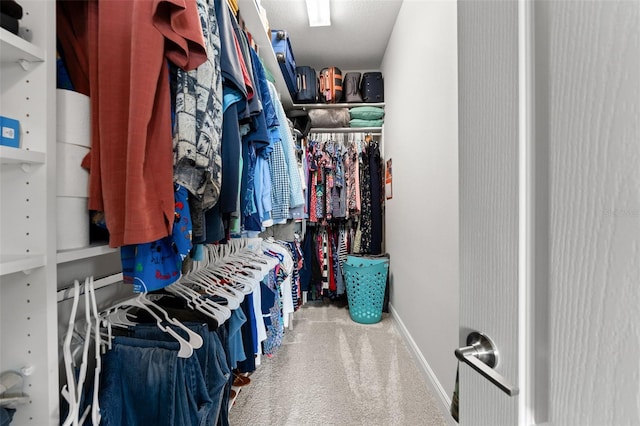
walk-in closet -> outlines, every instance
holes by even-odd
[[[379,425],[574,425],[615,426],[639,424],[640,260],[640,1],[484,0],[0,0],[0,426]]]
[[[298,105],[275,52],[264,6],[252,1],[211,0],[170,6],[161,2],[129,2],[3,1],[2,58],[2,358],[2,423],[7,424],[168,424],[230,424],[230,413],[240,393],[251,399],[248,385],[262,364],[272,362],[299,322],[301,308],[338,306],[348,312],[344,265],[351,254],[382,256],[386,273],[379,281],[380,312],[387,283],[388,256],[384,256],[384,217],[383,96],[381,87],[374,102],[313,102]],[[375,119],[350,128],[350,109],[368,109]],[[321,115],[343,117],[343,123],[322,124]],[[17,30],[4,24],[5,11],[17,25]],[[17,133],[14,145],[5,130]]]

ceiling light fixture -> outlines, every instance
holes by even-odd
[[[324,26],[331,26],[330,13],[330,0],[306,0],[306,4],[309,22],[309,27]]]

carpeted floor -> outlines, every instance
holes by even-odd
[[[286,330],[283,344],[272,358],[263,358],[262,363],[251,377],[251,383],[241,390],[230,413],[231,426],[259,425],[263,426],[338,425],[447,425],[437,402],[430,392],[426,380],[413,359],[389,316],[385,313],[381,322],[370,325],[359,324],[351,320],[346,308],[327,303],[308,303],[295,314],[293,330]]]

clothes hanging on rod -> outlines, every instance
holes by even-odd
[[[72,310],[65,354],[68,370],[67,382],[75,399],[68,398],[70,424],[83,424],[84,419],[104,425],[148,424],[151,420],[156,424],[228,424],[228,413],[231,388],[248,379],[236,376],[254,371],[259,363],[260,355],[273,356],[280,346],[286,329],[292,325],[291,316],[300,305],[298,273],[303,261],[299,243],[257,239],[234,239],[225,245],[206,245],[203,261],[193,262],[191,268],[176,283],[151,293],[141,293],[102,310],[98,315],[92,286],[85,284],[84,299],[87,306],[84,321],[75,318],[77,308]],[[87,361],[89,344],[93,345],[99,370],[92,374],[85,367],[79,381],[75,381],[72,339],[78,337],[75,345]],[[78,283],[74,287],[74,307],[81,298]],[[92,339],[87,327],[98,333]]]
[[[382,160],[377,140],[367,133],[351,134],[328,134],[311,134],[308,143],[307,158],[309,166],[308,182],[307,186],[309,193],[308,199],[309,221],[322,224],[331,221],[350,220],[357,230],[356,252],[371,254],[380,254],[382,247],[382,207],[384,200],[382,181]]]
[[[305,263],[299,275],[301,291],[307,292],[308,299],[315,300],[326,297],[332,300],[345,296],[346,288],[343,273],[343,266],[346,255],[350,250],[349,229],[352,225],[347,222],[330,222],[325,225],[314,224],[308,227],[304,242],[303,255],[305,259]]]
[[[72,79],[78,75],[87,79],[91,103],[92,129],[92,150],[83,163],[89,170],[89,209],[105,212],[111,246],[151,242],[170,235],[173,222],[173,160],[171,118],[171,99],[169,87],[169,60],[187,71],[194,69],[207,60],[207,54],[196,1],[186,1],[183,8],[158,9],[156,0],[140,3],[135,1],[105,2],[88,1],[66,7],[59,2],[59,11],[68,19],[58,19],[61,24],[68,23],[67,32],[63,26],[60,33],[69,35],[60,39],[65,57],[77,56],[85,59],[74,62],[79,68],[70,72]]]
[[[382,160],[377,139],[369,132],[317,133],[311,132],[306,143],[307,175],[307,205],[309,220],[305,237],[305,257],[308,261],[301,274],[301,286],[313,299],[323,297],[334,299],[344,296],[345,288],[342,266],[348,253],[365,254],[380,254],[382,250],[382,208],[384,201],[382,181]]]
[[[151,117],[149,123],[118,121],[107,111],[113,106],[122,114],[139,117],[140,108],[130,115],[131,106],[118,101],[131,98],[123,95],[112,100],[101,79],[88,68],[114,70],[105,74],[125,91],[132,90],[130,78],[136,76],[134,65],[130,74],[117,72],[105,51],[118,58],[122,47],[133,51],[139,47],[135,42],[105,44],[101,40],[119,40],[98,23],[125,14],[120,23],[121,35],[144,30],[158,22],[151,7],[132,9],[134,1],[126,0],[120,9],[92,2],[82,3],[76,9],[59,5],[59,34],[62,56],[79,88],[91,93],[94,128],[92,156],[85,162],[90,168],[90,204],[93,209],[104,211],[111,245],[122,247],[122,262],[126,280],[134,285],[134,291],[153,291],[177,281],[186,255],[182,247],[178,253],[174,247],[188,235],[186,251],[191,256],[198,252],[197,245],[218,242],[234,236],[255,236],[274,224],[282,224],[304,218],[304,193],[292,130],[274,86],[268,81],[261,61],[236,15],[225,0],[186,0],[185,7],[188,29],[177,26],[175,19],[158,33],[164,47],[144,52],[158,61],[158,79],[148,81],[157,85],[149,89],[148,109]],[[112,176],[130,176],[135,180],[141,172],[140,183],[152,174],[154,182],[117,189],[127,182],[116,180]],[[118,146],[100,147],[101,140],[112,136],[110,127],[121,133]],[[148,175],[137,169],[145,164],[159,171]],[[143,124],[150,124],[154,134],[138,134]],[[135,154],[133,166],[123,158]],[[110,168],[100,167],[103,156]],[[172,113],[160,113],[170,106]],[[147,148],[153,138],[153,151]],[[121,161],[112,161],[115,154]]]

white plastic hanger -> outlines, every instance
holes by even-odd
[[[176,318],[170,317],[168,313],[160,306],[148,299],[147,293],[140,293],[137,298],[148,306],[161,312],[167,322],[176,326],[180,328],[188,334],[189,338],[188,343],[195,349],[199,349],[203,344],[203,338],[199,334],[183,324],[178,320]]]
[[[244,299],[244,293],[233,286],[233,274],[227,274],[211,269],[200,271],[201,275],[208,277],[209,283],[215,289],[227,294],[231,297],[235,299],[234,303],[235,307],[230,309],[234,309],[238,308]]]
[[[197,284],[203,284],[206,288],[210,290],[210,294],[217,294],[225,298],[229,299],[229,308],[233,310],[238,308],[245,295],[240,291],[235,291],[229,288],[230,286],[221,283],[220,280],[225,278],[226,274],[219,271],[220,267],[224,264],[224,258],[220,256],[220,251],[225,249],[219,246],[215,247],[208,244],[205,259],[205,263],[203,268],[190,274],[189,279]]]
[[[207,297],[204,297],[193,289],[179,281],[175,286],[170,286],[166,288],[170,291],[174,291],[191,301],[195,308],[203,313],[213,317],[220,324],[226,321],[231,315],[231,310],[227,307],[220,304]]]
[[[71,350],[71,341],[74,330],[75,320],[79,299],[79,283],[77,279],[74,282],[73,299],[69,322],[63,345],[63,356],[67,383],[62,387],[61,394],[67,401],[69,405],[69,409],[68,414],[65,420],[61,425],[68,426],[74,423],[74,418],[77,411],[78,402],[76,398],[75,376],[73,370],[73,360]],[[77,425],[77,416],[75,420]]]
[[[227,286],[220,284],[217,278],[206,274],[206,270],[201,270],[183,277],[183,283],[196,285],[197,287],[201,288],[208,294],[221,297],[227,300],[227,308],[234,310],[240,306],[242,299]],[[242,293],[239,294],[243,297]]]
[[[81,416],[79,412],[81,400],[82,401],[84,385],[86,378],[88,363],[88,354],[91,343],[91,332],[92,328],[91,321],[91,308],[89,300],[89,293],[88,288],[89,278],[87,277],[83,286],[84,291],[85,313],[85,321],[84,325],[85,329],[82,357],[76,390],[77,393],[76,398],[74,425],[79,424],[83,424],[86,417],[89,412],[90,405],[86,407],[85,411]]]
[[[102,312],[101,316],[101,320],[108,322],[108,326],[112,326],[126,329],[137,324],[129,318],[129,315],[133,315],[128,311],[134,307],[130,306],[122,305],[119,304],[108,308]]]
[[[88,288],[90,299],[90,306],[94,324],[95,367],[94,372],[94,379],[93,400],[91,406],[92,426],[98,426],[100,423],[101,417],[99,409],[99,381],[101,370],[101,354],[100,350],[102,345],[100,330],[100,319],[98,314],[93,276],[91,276],[89,282]]]
[[[146,302],[139,297],[142,293],[135,297],[131,298],[119,303],[110,309],[116,309],[128,306],[135,306],[148,312],[156,320],[156,324],[158,328],[174,337],[179,342],[180,346],[178,353],[178,356],[182,358],[189,358],[193,353],[194,348],[190,343],[170,327],[167,327],[162,324],[163,320]],[[107,317],[101,316],[103,320],[110,324]],[[109,337],[110,335],[110,327],[109,329]]]
[[[187,300],[188,306],[216,320],[219,324],[223,324],[231,315],[231,311],[226,307],[216,303],[208,298],[204,298],[198,293],[191,288],[179,282],[178,282],[166,287],[166,290],[182,297]]]
[[[254,282],[248,276],[244,275],[249,269],[247,267],[243,267],[239,264],[233,263],[226,263],[218,268],[217,272],[222,275],[225,279],[229,281],[231,286],[246,295],[252,292],[254,286]]]
[[[201,348],[203,342],[202,337],[188,327],[184,326],[181,322],[174,318],[170,318],[168,314],[163,308],[152,301],[148,298],[146,293],[140,293],[137,300],[145,305],[143,308],[148,312],[153,313],[150,309],[155,309],[161,313],[169,323],[179,327],[186,332],[189,337],[188,343],[195,349]],[[126,301],[114,307],[110,308],[108,315],[102,317],[112,325],[126,328],[139,324],[130,320],[128,316],[131,315],[129,309],[136,307],[140,308],[140,304],[130,304]]]

